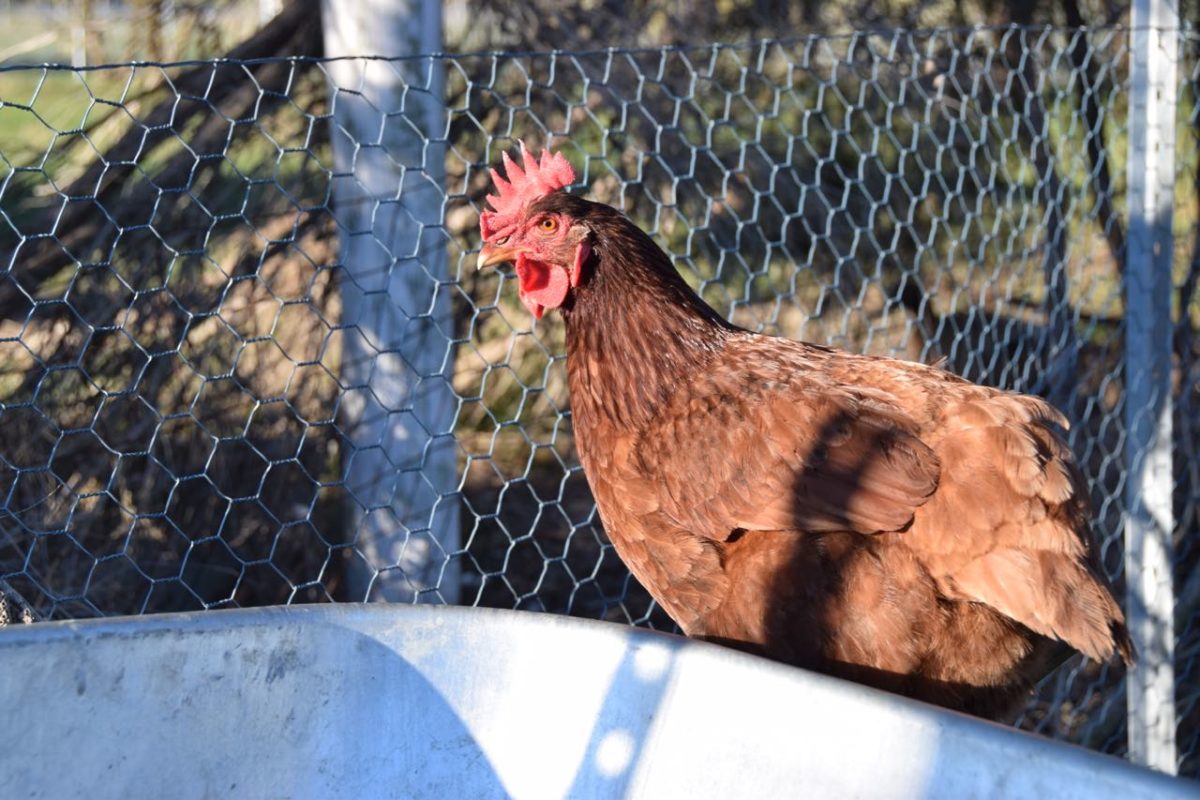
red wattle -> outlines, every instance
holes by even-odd
[[[566,270],[561,267],[534,260],[521,254],[517,257],[515,266],[519,282],[519,293],[522,301],[535,317],[540,318],[546,308],[558,308],[564,301],[570,286],[570,279]]]

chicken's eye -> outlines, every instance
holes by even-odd
[[[538,224],[542,232],[551,233],[557,230],[558,226],[557,220],[552,217],[544,217]]]

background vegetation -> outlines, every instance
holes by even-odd
[[[591,196],[624,208],[675,256],[679,268],[710,303],[755,330],[929,361],[941,358],[972,379],[1047,395],[1074,419],[1073,444],[1092,482],[1108,569],[1120,580],[1123,427],[1122,275],[1128,86],[1127,21],[1121,8],[1021,3],[869,4],[757,3],[585,2],[573,5],[475,0],[447,5],[447,75],[448,141],[445,230],[455,281],[455,388],[461,399],[457,430],[464,479],[463,600],[668,626],[606,544],[572,448],[559,323],[532,323],[503,277],[469,270],[488,165],[519,138],[566,152]],[[341,468],[349,442],[339,427],[338,233],[330,213],[329,90],[315,0],[295,0],[259,29],[257,5],[179,6],[171,25],[133,25],[70,48],[90,61],[216,56],[300,59],[71,70],[35,68],[0,71],[0,575],[0,590],[43,618],[349,598],[343,575],[359,554],[347,538]],[[1186,37],[1181,75],[1176,215],[1177,655],[1184,771],[1195,773],[1200,731],[1200,605],[1197,443],[1197,148],[1200,39]],[[1119,753],[1124,745],[1121,675],[1075,662],[1045,685],[1023,724]],[[0,52],[63,60],[68,36],[30,49],[26,27],[45,7],[14,3]],[[160,4],[125,6],[137,21],[162,20]],[[796,38],[749,43],[780,30],[798,30]],[[546,52],[557,55],[479,55],[480,51]],[[939,30],[895,34],[894,26]]]

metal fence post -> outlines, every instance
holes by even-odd
[[[444,75],[441,59],[417,56],[441,49],[441,4],[432,0],[322,0],[325,54],[338,59],[325,66],[332,84],[334,214],[341,242],[339,287],[342,301],[340,381],[345,391],[340,404],[345,485],[351,510],[349,535],[358,556],[349,566],[350,590],[355,599],[418,600],[455,603],[458,599],[458,561],[447,557],[458,549],[459,529],[457,455],[453,433],[458,400],[451,385],[454,349],[445,232],[443,227],[445,143]]]
[[[1172,233],[1179,22],[1175,0],[1134,0],[1132,12],[1128,180],[1129,230],[1125,280],[1127,310],[1125,348],[1126,571],[1130,630],[1141,660],[1127,679],[1129,753],[1133,761],[1173,774],[1176,770],[1176,714],[1174,696],[1174,595],[1172,582],[1171,539],[1175,527],[1172,503],[1172,376],[1171,303],[1173,243]]]

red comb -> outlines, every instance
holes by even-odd
[[[485,198],[494,210],[481,213],[481,226],[485,240],[493,233],[517,216],[525,206],[552,192],[572,184],[577,176],[569,161],[561,154],[543,151],[539,159],[530,153],[523,142],[519,142],[522,168],[505,151],[502,155],[506,176],[502,176],[497,169],[489,169],[498,193]]]

